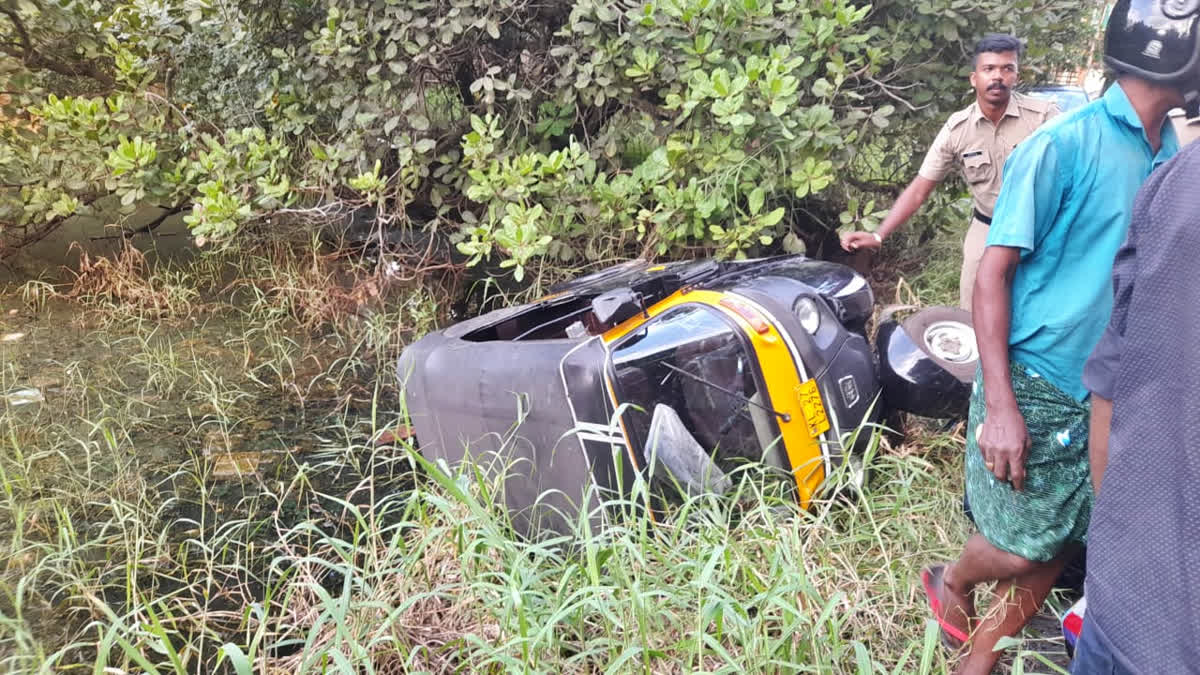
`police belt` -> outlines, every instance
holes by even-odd
[[[978,220],[989,226],[992,224],[992,218],[983,214],[979,210],[975,209],[973,211],[973,217]]]

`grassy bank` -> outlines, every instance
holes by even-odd
[[[75,285],[26,284],[3,297],[3,334],[21,336],[1,343],[0,390],[8,396],[0,421],[0,665],[7,672],[586,672],[683,672],[942,673],[952,657],[941,649],[914,579],[922,564],[954,554],[969,530],[959,510],[961,437],[915,428],[904,446],[880,445],[869,486],[857,500],[831,500],[806,513],[762,489],[748,474],[736,499],[694,499],[666,522],[614,519],[600,532],[582,526],[571,543],[513,538],[489,480],[425,465],[397,430],[404,415],[389,367],[405,340],[432,327],[448,303],[431,279],[390,278],[313,252],[276,249],[252,255],[203,257],[185,269],[147,269],[134,257],[89,263]],[[1012,667],[1018,673],[1042,662],[1022,655]]]

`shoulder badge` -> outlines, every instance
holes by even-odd
[[[948,119],[946,123],[946,127],[951,130],[959,126],[970,118],[971,112],[971,107],[953,113]]]

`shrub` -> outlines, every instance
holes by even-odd
[[[737,257],[770,244],[792,250],[820,245],[838,225],[875,222],[885,202],[910,176],[912,163],[947,112],[965,103],[968,52],[979,34],[1018,26],[1030,42],[1027,76],[1088,58],[1084,45],[1096,9],[1091,3],[984,0],[966,7],[952,0],[853,2],[846,0],[576,0],[569,4],[527,0],[323,0],[311,3],[158,0],[149,2],[21,3],[0,13],[0,42],[19,62],[0,76],[9,95],[0,129],[0,238],[8,250],[36,238],[72,214],[94,212],[115,199],[122,214],[147,204],[185,211],[197,241],[233,241],[246,227],[292,222],[321,227],[368,206],[378,227],[439,230],[452,236],[469,262],[496,259],[520,280],[529,266],[575,266],[617,255],[686,255],[697,251]]]

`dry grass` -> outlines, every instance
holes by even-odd
[[[182,316],[190,315],[198,291],[166,274],[150,274],[144,253],[126,242],[122,249],[111,257],[92,257],[76,243],[71,247],[80,251],[79,268],[69,289],[62,293],[62,297],[110,309],[117,306],[143,317]]]
[[[437,293],[426,298],[432,308],[449,306],[450,300],[458,291],[457,275],[435,276],[439,269],[408,276],[394,259],[388,258],[369,260],[342,252],[326,252],[314,241],[309,247],[298,249],[287,243],[276,243],[265,246],[250,262],[238,266],[237,277],[225,290],[250,289],[255,295],[255,306],[282,309],[306,330],[330,327],[346,332],[354,322],[368,319],[384,310],[389,299],[416,290]]]

